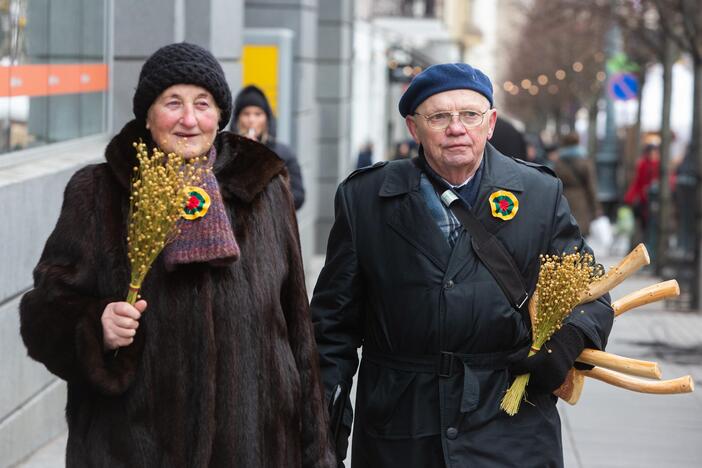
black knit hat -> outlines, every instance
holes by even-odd
[[[234,108],[232,121],[234,126],[235,125],[239,115],[244,108],[250,106],[260,107],[266,114],[269,122],[273,119],[272,110],[268,101],[265,95],[261,89],[254,85],[249,85],[242,89],[237,95],[234,102]]]
[[[171,86],[179,84],[191,84],[203,87],[211,93],[221,112],[219,123],[219,129],[223,128],[228,122],[231,114],[232,104],[231,92],[220,64],[210,52],[203,48],[193,44],[183,42],[167,45],[157,50],[144,64],[141,70],[137,87],[133,99],[133,111],[136,118],[141,121],[146,121],[148,109],[163,91]]]

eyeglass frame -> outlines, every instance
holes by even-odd
[[[422,117],[426,120],[427,124],[430,128],[434,130],[441,131],[446,130],[453,122],[453,117],[456,116],[461,124],[467,129],[472,129],[480,127],[485,121],[485,115],[493,109],[489,107],[486,111],[480,112],[475,111],[470,109],[465,109],[457,111],[452,112],[446,111],[438,111],[428,115],[423,114],[416,112],[413,113],[412,116],[418,115]],[[474,112],[481,115],[481,121],[477,124],[472,126],[468,126],[460,117],[460,113],[465,111]],[[442,127],[433,127],[429,122],[429,118],[438,114],[449,114],[451,118],[446,126]]]

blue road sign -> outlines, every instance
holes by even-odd
[[[612,98],[618,100],[628,100],[637,98],[639,86],[636,76],[631,73],[617,73],[612,75],[609,81],[608,88],[609,93]]]

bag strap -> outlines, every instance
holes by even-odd
[[[443,187],[430,176],[426,177],[432,184],[439,195],[443,204],[450,209],[466,230],[470,232],[472,236],[471,243],[476,254],[497,282],[512,305],[516,309],[521,309],[530,297],[524,284],[522,276],[512,257],[501,242],[493,235],[488,232],[480,221],[475,217],[474,213],[459,200],[459,196],[451,189]]]

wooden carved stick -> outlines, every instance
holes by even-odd
[[[614,288],[639,269],[644,266],[650,264],[650,258],[644,244],[640,243],[625,257],[615,266],[610,269],[602,278],[592,283],[582,295],[579,304],[593,301],[600,297]]]
[[[659,394],[670,394],[689,393],[694,390],[694,383],[690,375],[686,375],[675,379],[668,380],[654,381],[644,380],[605,369],[595,367],[587,371],[581,371],[584,375],[621,388],[642,393]]]
[[[679,287],[676,280],[670,280],[646,287],[631,293],[612,303],[612,307],[616,316],[637,307],[669,297],[679,295]],[[620,361],[614,366],[610,357],[599,361],[581,360],[579,356],[578,360],[585,363],[644,377],[660,379],[660,371],[656,363],[652,363],[645,361],[629,360],[625,362]],[[563,385],[569,389],[566,400],[575,398],[571,404],[575,404],[582,390],[584,380],[579,374],[569,373]],[[632,367],[644,372],[631,371]],[[651,375],[645,374],[646,370],[651,371]],[[643,367],[638,363],[645,363]],[[625,367],[614,367],[620,365]]]
[[[670,280],[651,285],[631,293],[613,302],[612,307],[616,317],[634,308],[661,300],[670,297],[676,296],[680,294],[679,286],[676,280]]]
[[[581,395],[584,384],[584,376],[581,371],[571,368],[568,373],[564,382],[557,390],[553,392],[556,396],[574,406],[578,401]]]
[[[656,362],[633,359],[593,349],[585,349],[577,359],[578,362],[601,367],[631,375],[655,379],[661,379],[661,372]]]
[[[562,386],[553,393],[571,405],[576,404],[582,392],[585,376],[625,389],[642,393],[657,394],[670,394],[689,393],[694,390],[694,383],[690,375],[683,376],[675,379],[659,381],[650,381],[640,379],[605,369],[596,367],[588,371],[582,371],[571,369],[568,377]]]

